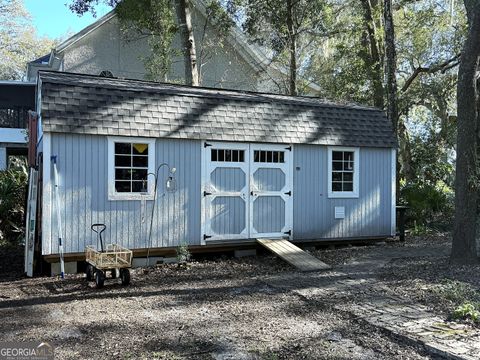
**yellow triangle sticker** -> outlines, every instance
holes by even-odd
[[[141,154],[145,152],[144,151],[148,148],[148,144],[133,144],[133,146],[137,152]]]

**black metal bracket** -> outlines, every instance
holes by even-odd
[[[292,196],[292,192],[290,191],[286,192],[283,194],[290,196]]]
[[[213,145],[206,142],[204,144],[204,148],[212,146]]]
[[[204,241],[205,240],[206,240],[212,237],[213,236],[209,236],[205,234],[203,236]]]
[[[291,230],[286,231],[288,232],[285,232],[283,233],[289,236],[291,236],[292,232]]]
[[[212,193],[205,191],[203,192],[203,196],[213,195],[212,194]]]
[[[292,151],[292,146],[289,146],[284,149],[291,151]]]

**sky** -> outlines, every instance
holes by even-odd
[[[66,38],[67,35],[72,35],[92,23],[112,9],[107,6],[102,4],[96,7],[97,17],[95,18],[89,13],[79,16],[71,12],[67,5],[72,0],[24,0],[24,5],[31,15],[39,36],[47,36],[51,38]]]

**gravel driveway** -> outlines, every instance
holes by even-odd
[[[55,345],[57,358],[75,358],[108,359],[113,358],[180,359],[430,359],[421,348],[412,347],[346,314],[333,310],[329,302],[308,301],[294,293],[269,286],[263,279],[273,276],[290,275],[296,271],[275,257],[259,256],[255,258],[213,260],[193,263],[187,268],[180,269],[174,265],[163,265],[150,270],[136,269],[132,275],[132,285],[121,287],[116,280],[109,280],[103,289],[97,290],[80,275],[71,276],[62,281],[55,278],[41,278],[27,279],[9,274],[0,275],[0,340],[24,340],[47,341]],[[323,259],[331,258],[333,264],[344,264],[375,247],[354,247],[341,250],[317,251],[316,255]]]

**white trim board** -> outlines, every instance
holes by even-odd
[[[156,164],[155,160],[156,144],[156,138],[127,137],[115,136],[110,136],[107,138],[108,144],[107,175],[108,187],[108,200],[153,200],[154,196],[155,178],[152,174],[155,174],[156,169],[155,168]],[[115,190],[115,178],[114,171],[115,173],[114,145],[116,142],[129,143],[137,143],[148,144],[148,173],[151,174],[147,176],[147,193],[117,193]]]
[[[360,152],[360,147],[346,147],[332,146],[328,146],[327,149],[328,154],[327,158],[328,184],[328,198],[359,198],[359,186]],[[354,153],[353,187],[353,191],[349,192],[338,192],[332,191],[332,151],[353,151]]]

